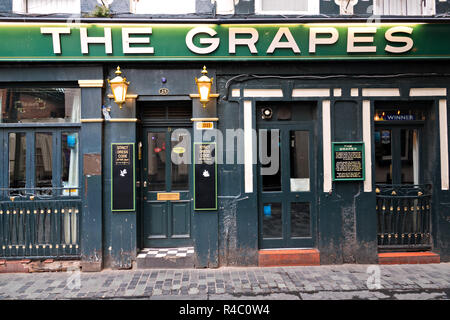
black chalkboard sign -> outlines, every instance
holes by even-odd
[[[194,143],[194,210],[217,210],[217,168],[215,150],[217,143],[213,142],[211,143]]]
[[[135,211],[135,172],[134,143],[111,143],[111,205],[112,211]]]
[[[356,181],[365,179],[365,175],[364,150],[364,142],[334,142],[332,147],[333,167],[333,181]]]

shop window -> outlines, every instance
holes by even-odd
[[[0,123],[76,123],[80,122],[80,99],[81,93],[80,89],[74,88],[5,88],[0,90],[0,102],[1,106]]]
[[[374,0],[374,15],[398,15],[402,16],[409,15],[415,15],[419,16],[424,15],[435,15],[435,0]]]
[[[13,0],[13,12],[17,13],[26,14],[43,14],[66,13],[70,13],[74,14],[76,13],[80,13],[80,0]]]
[[[310,181],[309,154],[309,131],[290,131],[290,161],[291,169],[290,186],[291,192],[306,192],[310,191]]]
[[[148,164],[149,188],[150,191],[160,191],[166,189],[166,178],[165,174],[166,160],[166,136],[165,132],[148,132],[147,140],[148,148]]]
[[[130,11],[136,14],[177,14],[196,13],[196,0],[169,0],[159,1],[137,0],[132,0],[130,3],[131,6]]]
[[[79,133],[75,129],[59,128],[48,128],[44,129],[27,127],[19,129],[14,128],[10,129],[6,128],[5,131],[15,131],[7,133],[8,180],[9,195],[16,195],[79,196]]]
[[[25,188],[26,184],[26,155],[27,151],[26,142],[26,133],[22,132],[12,132],[8,134],[9,153],[8,151],[9,165],[9,180],[8,187],[16,189],[21,188]]]
[[[255,0],[255,12],[258,14],[319,14],[319,0],[306,0],[302,1],[294,0]]]
[[[45,190],[52,189],[53,165],[53,136],[51,132],[35,132],[35,151],[34,149],[35,156],[35,185],[39,193],[49,193]]]
[[[79,141],[77,132],[63,132],[61,136],[61,180],[63,190],[62,191],[62,195],[67,196],[78,196],[79,178]]]

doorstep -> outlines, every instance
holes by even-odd
[[[315,249],[277,249],[275,250],[269,249],[267,250],[259,250],[258,262],[258,266],[263,267],[288,266],[316,266],[320,265],[320,254],[319,250]]]
[[[145,269],[158,268],[169,269],[194,268],[194,247],[179,247],[177,248],[145,248],[141,250],[137,256],[136,261],[137,269]]]
[[[389,264],[425,264],[440,263],[440,257],[438,254],[431,252],[390,252],[388,253],[379,253],[378,256],[379,263],[384,265]]]

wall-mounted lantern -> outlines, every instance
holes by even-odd
[[[116,76],[114,79],[110,80],[108,78],[108,83],[110,84],[112,93],[113,93],[114,101],[118,104],[121,109],[122,107],[126,100],[128,87],[130,83],[128,82],[127,82],[126,78],[121,76],[122,73],[119,66],[118,66],[115,72]]]
[[[206,70],[206,66],[204,66],[202,72],[201,71],[202,75],[199,79],[195,78],[195,81],[197,85],[199,94],[191,94],[190,97],[193,98],[199,98],[200,102],[201,104],[202,102],[203,107],[206,108],[206,104],[210,101],[211,98],[216,98],[220,95],[218,94],[213,94],[211,93],[211,89],[213,81],[213,78],[209,78],[207,75],[208,71]]]

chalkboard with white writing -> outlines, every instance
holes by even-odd
[[[112,211],[135,211],[135,194],[134,149],[134,143],[111,143],[111,150],[111,201]]]
[[[217,172],[215,150],[216,143],[194,143],[194,210],[217,210]]]

